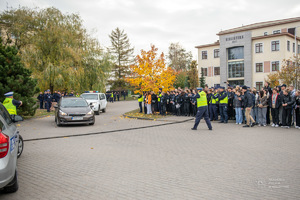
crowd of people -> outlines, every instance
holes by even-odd
[[[207,85],[203,90],[206,94],[209,117],[210,121],[219,121],[219,123],[228,123],[228,120],[235,120],[237,125],[244,124],[244,127],[263,126],[271,125],[273,127],[278,127],[289,128],[293,126],[296,128],[300,129],[300,91],[295,91],[293,84],[287,88],[286,84],[272,88],[271,88],[269,83],[266,82],[264,87],[260,90],[243,86],[237,86],[233,87],[229,85],[226,90],[225,87],[208,88]],[[152,90],[139,95],[138,100],[141,113],[150,114],[159,114],[164,115],[169,114],[179,116],[196,116],[198,110],[197,107],[197,99],[196,97],[198,93],[196,89],[180,88],[170,91],[163,91],[161,87],[156,95]]]
[[[48,90],[45,90],[44,93],[42,92],[41,91],[37,98],[40,104],[40,109],[47,109],[47,112],[51,112],[50,111],[56,103],[58,103],[61,97],[65,97],[69,96],[71,97],[75,96],[78,97],[81,95],[78,93],[74,94],[74,91],[70,92],[71,93],[66,92],[54,91],[54,92],[52,95],[51,92],[48,88]]]

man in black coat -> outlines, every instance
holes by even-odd
[[[41,91],[37,98],[39,100],[40,104],[40,109],[43,109],[44,95]]]
[[[242,89],[243,94],[244,92],[244,104],[245,114],[247,122],[248,123],[244,126],[242,127],[250,127],[250,121],[252,121],[252,123],[251,127],[255,126],[255,121],[251,115],[251,111],[253,106],[253,101],[252,96],[249,91],[248,92],[247,86],[243,86]]]

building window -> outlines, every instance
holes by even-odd
[[[276,30],[272,32],[274,33],[272,34],[278,34],[282,32],[280,30]]]
[[[244,47],[232,47],[234,48],[229,48],[228,51],[228,60],[244,59]]]
[[[298,45],[298,49],[297,52],[299,55],[300,51],[300,45]]]
[[[207,59],[207,51],[202,51],[202,59]]]
[[[293,51],[295,54],[295,43],[293,43]]]
[[[262,43],[259,43],[255,44],[255,52],[258,53],[262,53],[263,51],[263,44]]]
[[[263,63],[256,63],[256,72],[263,72]]]
[[[273,62],[272,63],[272,71],[279,71],[279,61],[275,61]]]
[[[214,58],[219,58],[219,49],[215,49],[214,52]]]
[[[272,51],[279,51],[279,41],[272,41],[271,44],[272,47]]]
[[[264,32],[264,36],[267,36],[268,34],[268,32]]]
[[[259,91],[262,89],[263,89],[263,82],[256,82],[256,90]]]
[[[203,76],[207,76],[207,68],[201,68],[201,69]]]
[[[290,41],[287,41],[287,51],[290,51]]]
[[[238,61],[234,62],[229,62],[228,65],[228,77],[231,78],[239,78],[244,77],[244,61]]]
[[[214,67],[214,74],[215,76],[220,75],[220,67]]]

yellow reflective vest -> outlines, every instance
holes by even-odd
[[[197,98],[197,107],[201,107],[209,105],[207,104],[207,100],[206,93],[204,91],[200,91],[202,92],[198,93],[200,96],[200,98]]]
[[[16,106],[12,104],[13,99],[9,98],[6,98],[3,103],[4,107],[6,108],[10,115],[17,115]]]
[[[220,104],[228,104],[228,94],[225,98],[219,101]],[[222,95],[224,93],[223,91]]]
[[[140,96],[142,97],[138,98],[138,102],[143,102],[143,100],[144,96]]]
[[[212,104],[216,104],[218,102],[218,98],[215,99],[211,97],[210,102],[208,103]],[[216,97],[218,94],[217,93],[212,96]]]

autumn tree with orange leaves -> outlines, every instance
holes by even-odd
[[[153,91],[157,93],[160,87],[165,91],[173,89],[173,85],[176,77],[175,71],[169,67],[167,67],[165,62],[164,53],[161,53],[158,57],[158,49],[153,45],[151,45],[151,50],[147,51],[141,49],[141,55],[137,55],[135,60],[135,64],[131,66],[132,73],[130,78],[126,79],[130,84],[136,88],[135,93],[141,93],[145,91]]]

